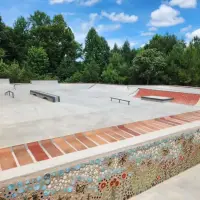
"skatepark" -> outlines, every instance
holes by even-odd
[[[0,84],[0,185],[0,199],[20,199],[37,195],[37,199],[128,199],[132,197],[136,198],[142,192],[174,176],[187,169],[199,164],[200,158],[199,142],[200,135],[199,131],[200,109],[200,89],[196,88],[172,86],[136,86],[132,85],[126,86],[121,85],[91,84],[78,83],[74,84],[61,84],[56,81],[32,81],[28,84],[10,84],[8,80],[1,79]],[[52,102],[42,97],[31,95],[30,90],[40,92],[45,95],[59,96],[60,102]],[[170,165],[169,170],[163,167],[164,160]],[[132,187],[134,178],[138,179],[137,186]],[[130,167],[135,165],[139,167],[137,172],[136,170]],[[144,180],[137,177],[142,177],[142,173],[146,174]],[[9,91],[14,95],[4,95]],[[164,98],[171,98],[164,103]],[[190,163],[185,161],[191,157]],[[173,153],[173,147],[178,150]],[[142,99],[145,95],[149,99]],[[180,143],[176,142],[180,137]],[[117,192],[121,194],[116,196]],[[144,185],[140,184],[144,181]],[[82,187],[82,191],[78,190]]]

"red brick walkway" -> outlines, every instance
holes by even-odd
[[[29,143],[7,148],[0,149],[0,171],[22,166],[41,161],[49,159],[66,154],[75,152],[101,145],[107,144],[126,139],[141,136],[139,135],[150,133],[159,130],[200,120],[200,111],[191,112],[167,117],[163,117],[150,120],[136,122],[122,125],[90,131],[82,133],[78,133],[58,138],[51,139]]]

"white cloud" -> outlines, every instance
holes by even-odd
[[[98,17],[98,14],[96,13],[91,13],[89,16],[89,21],[85,22],[84,21],[81,25],[81,30],[82,32],[86,32],[92,27],[95,25],[95,22]]]
[[[140,48],[143,48],[144,46],[149,44],[149,41],[146,42],[141,45],[140,44]]]
[[[141,36],[151,36],[155,34],[156,33],[150,32],[141,32]]]
[[[123,0],[116,0],[116,3],[120,5],[121,5]]]
[[[101,1],[102,0],[50,0],[50,4],[56,4],[69,3],[73,3],[74,2],[84,6],[91,6]]]
[[[197,0],[172,0],[168,3],[172,6],[179,6],[181,8],[195,8],[197,5]]]
[[[50,4],[56,4],[69,3],[75,2],[75,0],[50,0]]]
[[[192,27],[193,26],[189,25],[188,26],[181,29],[180,28],[180,32],[188,32]]]
[[[79,4],[86,6],[91,6],[101,1],[99,0],[87,0],[85,1],[81,1],[81,3]]]
[[[105,25],[101,24],[97,26],[96,29],[98,33],[108,32],[118,30],[121,28],[121,25],[119,24]]]
[[[200,29],[199,29],[195,30],[196,31],[186,33],[186,38],[189,40],[193,39],[195,37],[200,37]]]
[[[80,21],[73,23],[71,27],[75,36],[76,41],[77,41],[82,44],[84,44],[84,41],[87,34],[90,28],[94,27],[97,20],[99,16],[97,13],[91,13],[89,16],[89,20],[87,21]]]
[[[164,5],[164,4],[160,6],[159,9],[156,10],[151,13],[151,19],[149,24],[150,26],[159,27],[167,27],[176,25],[184,22],[184,20],[181,16],[180,18],[180,12],[174,9],[167,5]]]
[[[133,23],[137,21],[138,20],[138,16],[132,15],[128,15],[124,13],[123,12],[118,14],[114,12],[110,13],[108,13],[104,11],[101,12],[102,16],[103,16],[111,20],[111,21],[125,23]]]
[[[157,31],[157,28],[155,27],[151,27],[147,30],[152,31]]]
[[[101,24],[97,25],[98,19],[99,19],[99,15],[96,13],[91,13],[89,16],[89,20],[81,23],[80,24],[75,26],[75,28],[73,24],[73,31],[75,35],[75,39],[80,43],[84,44],[84,41],[88,32],[90,28],[94,27],[99,34],[106,33],[104,32],[109,32],[117,30],[121,28],[121,25],[119,24],[108,24],[110,25],[105,24]]]
[[[117,30],[121,28],[121,25],[120,24],[116,24],[106,25],[102,24],[95,26],[97,20],[99,16],[97,13],[91,13],[89,16],[89,21],[85,22],[84,21],[81,25],[81,32],[86,33],[87,33],[89,29],[93,27],[95,28],[97,32],[101,33],[106,32],[113,31]]]

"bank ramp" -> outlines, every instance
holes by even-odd
[[[187,93],[181,92],[171,91],[159,90],[151,89],[139,88],[139,90],[135,96],[133,97],[140,98],[144,96],[152,96],[165,97],[169,97],[174,99],[170,102],[172,102],[180,104],[191,105],[195,105],[199,102],[200,98],[200,94]]]

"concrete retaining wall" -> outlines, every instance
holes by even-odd
[[[10,84],[10,80],[8,79],[0,79],[0,85],[3,84]]]
[[[38,166],[37,164],[19,168],[13,170],[9,170],[0,174],[0,200],[17,199],[46,199],[53,200],[68,199],[73,200],[100,199],[105,200],[109,199],[118,200],[124,200],[136,195],[193,166],[200,163],[200,129],[199,122],[188,124],[181,127],[175,127],[164,131],[160,131],[134,138],[80,152],[70,154],[46,161],[42,162]],[[26,175],[28,170],[33,172],[29,175]],[[55,167],[52,165],[58,165]]]
[[[43,85],[46,84],[44,85],[48,84],[46,85],[53,84],[58,84],[58,80],[31,80],[31,84],[39,84],[40,85],[41,84]]]

